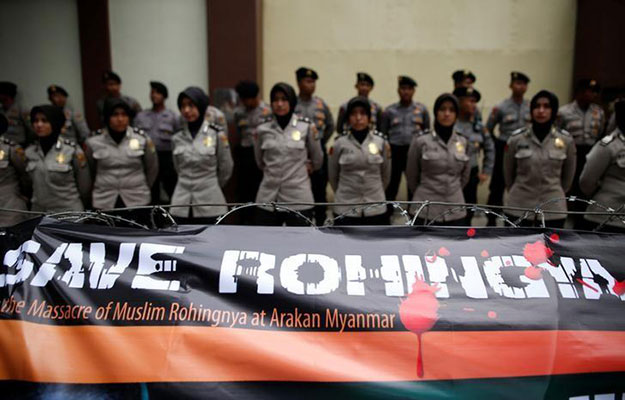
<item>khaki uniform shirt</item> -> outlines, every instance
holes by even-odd
[[[330,139],[334,131],[334,124],[333,117],[329,108],[323,99],[313,95],[310,100],[304,100],[298,97],[297,104],[295,108],[295,113],[312,121],[315,125],[317,131],[319,132],[322,146]]]
[[[554,127],[542,142],[535,136],[531,128],[524,128],[515,132],[508,141],[504,156],[504,178],[508,194],[505,200],[505,205],[532,209],[542,203],[552,199],[564,197],[573,181],[576,165],[576,147],[573,139],[567,131],[561,131]],[[544,210],[567,211],[566,201],[562,200],[549,204]],[[550,220],[566,218],[565,214],[553,214],[545,213],[545,219]],[[515,216],[521,216],[525,213],[521,211],[505,210],[509,214]]]
[[[155,147],[150,138],[137,128],[128,127],[125,135],[119,144],[114,141],[109,134],[107,128],[102,129],[99,134],[89,138],[86,143],[86,154],[95,176],[95,182],[93,192],[93,208],[108,209],[114,208],[118,195],[127,207],[148,205],[151,200],[150,188],[156,179],[158,172],[158,160],[156,154]]]
[[[22,146],[26,145],[34,140],[34,136],[30,128],[30,119],[29,110],[23,109],[18,102],[14,102],[6,111],[0,104],[0,111],[4,114],[8,121],[8,129],[3,135],[8,139]]]
[[[573,102],[560,107],[558,114],[558,126],[562,129],[568,131],[574,139],[577,146],[584,145],[591,146],[603,136],[605,125],[605,115],[603,109],[599,106],[595,104],[591,104],[585,112],[578,105],[576,101]]]
[[[50,212],[77,211],[83,211],[88,204],[92,183],[90,172],[84,152],[72,141],[61,139],[44,155],[38,143],[30,145],[25,152],[27,161],[26,170],[29,176],[33,191],[32,200],[32,210]]]
[[[90,131],[86,122],[86,121],[81,113],[73,110],[69,107],[65,107],[64,112],[66,120],[65,125],[65,130],[62,135],[64,137],[68,139],[77,143],[82,143],[90,136]]]
[[[382,106],[373,100],[369,99],[371,107],[371,113],[370,126],[376,130],[381,131],[382,127],[382,118],[383,110]],[[344,102],[340,107],[337,119],[337,123],[336,127],[338,132],[346,132],[349,128],[349,124],[348,117],[346,114],[348,102]]]
[[[346,132],[338,137],[330,150],[328,166],[329,170],[329,181],[335,193],[334,202],[340,203],[385,202],[385,190],[390,181],[391,167],[390,146],[381,132],[370,131],[361,145],[351,134]],[[335,215],[344,214],[351,217],[373,216],[382,214],[386,212],[386,205],[382,204],[372,207],[360,206],[357,211],[352,210],[357,206],[334,206]]]
[[[214,106],[210,105],[206,108],[205,116],[205,120],[211,123],[221,126],[225,132],[228,132],[228,126],[226,117],[224,113],[218,108]]]
[[[526,127],[531,121],[529,101],[524,99],[520,105],[511,98],[507,98],[493,108],[488,119],[486,127],[489,132],[494,135],[496,126],[499,126],[499,134],[497,139],[503,141],[507,141],[513,132],[519,129]]]
[[[605,137],[593,147],[586,157],[587,161],[581,174],[579,183],[582,191],[590,198],[600,204],[617,210],[625,204],[625,135],[618,128],[609,135]],[[598,223],[602,222],[608,217],[601,215],[586,215],[585,219]],[[619,218],[614,218],[606,224],[622,228],[625,227]],[[589,205],[586,211],[597,212],[605,212],[605,210],[595,206]],[[625,212],[622,208],[619,212]]]
[[[386,108],[383,114],[382,130],[388,137],[391,145],[408,146],[412,143],[413,137],[421,133],[430,128],[430,117],[426,106],[421,103],[413,101],[409,106],[402,106],[399,102],[391,105]]]
[[[221,189],[227,182],[232,174],[233,164],[227,134],[223,131],[223,127],[204,121],[194,139],[189,131],[187,125],[173,137],[173,163],[179,177],[172,197],[172,205],[207,203],[227,203]],[[229,210],[226,206],[205,206],[201,207],[193,207],[193,217],[212,217],[224,214]],[[190,207],[176,207],[169,210],[172,215],[180,217],[190,217]]]
[[[22,148],[2,135],[0,138],[0,207],[17,210],[27,210],[26,201],[21,193],[20,186],[20,179],[24,177],[25,173],[25,154]],[[10,226],[20,222],[28,217],[26,214],[7,212],[0,212],[0,226]]]
[[[254,145],[255,158],[259,168],[264,174],[255,201],[259,203],[272,202],[301,202],[310,203],[314,201],[311,187],[311,183],[307,168],[307,161],[311,162],[313,171],[321,168],[323,161],[323,154],[315,125],[309,119],[293,114],[289,123],[283,130],[273,118],[259,125],[257,130],[258,135]],[[311,209],[310,205],[288,206],[296,210]],[[265,209],[274,210],[270,206]]]
[[[470,176],[470,158],[467,152],[468,140],[457,132],[453,132],[447,143],[433,130],[418,136],[414,136],[408,152],[406,174],[408,188],[413,194],[412,201],[433,201],[457,203],[464,203],[463,187],[468,183]],[[419,214],[419,218],[431,220],[454,206],[434,205],[425,209]],[[466,210],[457,210],[436,220],[441,222],[460,219],[466,215]],[[410,212],[415,213],[420,206],[413,205]]]
[[[134,125],[145,132],[152,139],[157,151],[164,151],[162,152],[172,151],[172,136],[181,129],[180,118],[171,110],[166,108],[160,111],[156,111],[152,109],[141,111],[135,118]]]
[[[238,146],[249,148],[253,147],[257,127],[262,122],[271,114],[271,109],[263,102],[261,102],[256,108],[249,110],[242,106],[235,109],[234,116],[234,121],[236,128],[237,137],[239,141]]]

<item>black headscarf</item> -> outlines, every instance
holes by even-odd
[[[353,98],[348,102],[346,110],[346,115],[348,119],[351,114],[356,107],[362,107],[370,120],[371,116],[371,106],[367,98],[360,96],[358,96]],[[368,127],[363,130],[357,131],[353,128],[349,131],[359,143],[363,143],[368,133]]]
[[[437,135],[438,135],[447,143],[453,132],[454,125],[447,127],[442,126],[438,122],[437,115],[438,111],[444,102],[448,101],[452,103],[456,113],[456,120],[459,112],[459,106],[458,99],[453,95],[449,93],[442,93],[436,100],[434,104],[434,129]]]
[[[616,125],[620,130],[621,132],[625,134],[625,98],[620,98],[615,104],[615,117]]]
[[[290,85],[284,82],[280,82],[275,84],[272,88],[270,92],[270,96],[271,102],[273,102],[277,93],[282,92],[286,97],[289,103],[290,108],[288,113],[284,116],[279,116],[275,115],[276,119],[278,123],[281,127],[283,129],[287,126],[294,112],[295,108],[297,104],[297,97],[294,88]]]
[[[110,98],[110,97],[105,100],[103,110],[103,114],[106,127],[107,126],[109,134],[117,144],[125,137],[126,131],[117,132],[111,128],[109,122],[116,109],[120,108],[124,110],[128,116],[130,121],[134,116],[134,112],[128,103],[120,98]]]
[[[532,113],[532,127],[533,131],[536,136],[540,141],[544,140],[544,139],[551,130],[553,124],[556,120],[559,106],[559,101],[556,95],[549,91],[545,90],[541,90],[532,97],[530,104],[530,113]],[[537,107],[537,103],[539,98],[546,98],[551,106],[551,116],[550,120],[544,123],[539,123],[534,120],[533,114],[533,110]]]
[[[51,134],[44,137],[38,138],[40,145],[45,155],[57,141],[66,120],[64,112],[62,108],[52,105],[39,105],[41,106],[36,106],[31,109],[31,121],[34,121],[37,114],[40,113],[44,115],[51,126],[52,130]]]
[[[199,113],[199,117],[194,121],[188,121],[188,127],[192,136],[195,137],[201,126],[204,121],[204,116],[209,105],[209,96],[200,88],[195,86],[191,86],[182,91],[178,96],[177,101],[178,108],[181,109],[182,101],[184,98],[188,98],[198,109]]]

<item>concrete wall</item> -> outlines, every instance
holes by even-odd
[[[176,100],[177,94],[187,86],[194,85],[207,89],[208,83],[207,31],[206,22],[206,0],[109,0],[110,32],[113,70],[119,73],[123,81],[122,92],[138,99],[144,109],[150,107],[149,94],[149,80],[161,81],[168,87],[169,97],[168,106],[177,111]]]
[[[416,98],[431,108],[437,95],[452,89],[451,73],[457,69],[471,69],[477,76],[476,86],[484,96],[481,105],[486,113],[490,107],[509,95],[509,71],[521,70],[531,77],[529,92],[534,93],[543,88],[555,91],[563,104],[570,96],[570,85],[572,74],[576,8],[575,0],[317,0],[263,0],[263,38],[264,42],[263,67],[264,93],[267,98],[272,85],[279,80],[295,83],[294,70],[302,65],[312,67],[320,74],[316,92],[336,111],[341,103],[354,95],[355,72],[362,70],[371,74],[377,82],[371,97],[385,106],[396,101],[396,77],[400,74],[410,75],[419,82]]]
[[[0,80],[12,81],[18,85],[19,99],[26,106],[48,103],[46,89],[51,84],[57,84],[65,88],[70,94],[69,100],[76,110],[82,111],[83,105],[80,57],[78,21],[76,0],[56,0],[52,1],[40,0],[1,0],[0,5],[0,53],[2,57],[0,64]]]

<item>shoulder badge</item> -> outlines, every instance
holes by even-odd
[[[145,136],[145,132],[142,130],[136,127],[133,128],[134,133],[139,134],[137,135]]]
[[[76,142],[70,139],[63,139],[63,143],[72,147],[74,147],[76,146]]]
[[[308,117],[298,116],[298,121],[302,121],[308,123],[308,124],[312,124],[312,122]]]
[[[349,134],[349,130],[344,130],[339,133],[338,134],[339,137],[347,136]]]
[[[389,140],[388,139],[387,135],[382,132],[375,130],[374,129],[373,134],[385,140]]]
[[[562,133],[562,135],[567,137],[571,136],[569,132],[567,130],[563,129],[560,129],[558,130],[561,135]]]
[[[218,124],[211,122],[209,122],[209,127],[218,132],[224,131],[224,127]]]

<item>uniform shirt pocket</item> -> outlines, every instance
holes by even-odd
[[[275,140],[264,140],[261,145],[261,149],[264,150],[268,150],[277,148],[278,144]]]
[[[378,154],[374,155],[369,155],[367,160],[369,164],[382,164],[383,162],[384,161],[382,156]]]
[[[4,169],[8,167],[9,163],[9,161],[7,160],[4,160],[0,161],[0,169]]]
[[[430,149],[424,149],[423,153],[422,154],[422,159],[425,160],[438,160],[442,157],[442,153],[438,151]]]
[[[296,141],[291,141],[287,142],[287,146],[288,148],[299,149],[304,149],[305,147],[305,143],[303,140],[300,140]]]
[[[96,150],[93,154],[93,158],[97,160],[105,159],[109,157],[109,153],[107,150],[101,149],[103,150]]]
[[[567,157],[566,153],[562,150],[554,149],[549,150],[549,151],[548,155],[551,160],[562,161],[566,159]]]
[[[523,148],[517,150],[514,155],[515,159],[526,159],[531,157],[533,153],[533,152],[531,149],[527,148]]]
[[[72,169],[71,165],[70,165],[66,163],[62,163],[54,162],[55,163],[51,163],[47,164],[47,170],[53,172],[58,172],[65,173],[71,171]]]
[[[347,165],[355,163],[356,159],[356,157],[352,154],[348,152],[347,152],[340,154],[339,161],[339,165]]]
[[[140,157],[144,155],[144,150],[142,149],[135,150],[129,149],[128,148],[126,152],[129,157],[134,157],[132,158]]]

